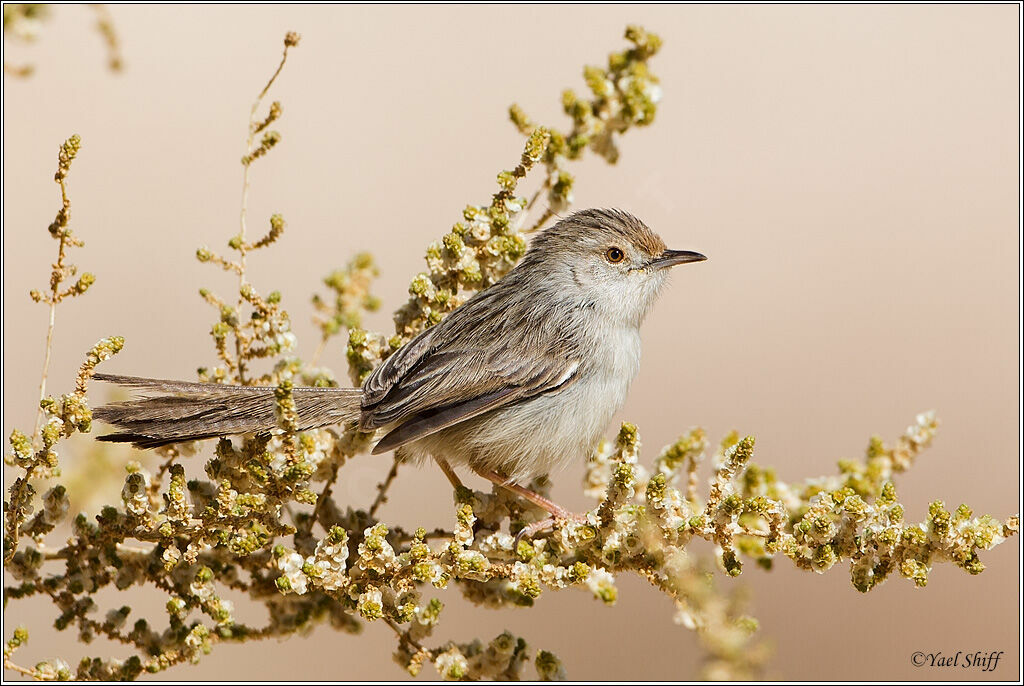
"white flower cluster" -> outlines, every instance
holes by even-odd
[[[126,478],[121,497],[128,512],[136,516],[142,516],[148,511],[149,505],[149,475],[142,470],[130,472]]]
[[[66,517],[70,507],[70,502],[67,495],[65,487],[61,485],[57,485],[47,491],[43,498],[43,518],[46,524],[53,526],[59,523]]]
[[[278,584],[283,592],[292,592],[301,595],[306,593],[308,578],[303,569],[305,562],[305,558],[299,553],[293,551],[287,552],[277,559],[277,567],[282,573],[282,578],[286,580],[287,584],[282,584],[279,578]]]
[[[298,449],[297,454],[304,472],[314,474],[325,463],[334,458],[337,441],[334,434],[329,429],[314,429],[301,433],[297,442]],[[283,476],[285,469],[293,466],[288,455],[284,449],[284,430],[276,429],[271,432],[271,437],[267,444],[267,451],[271,457],[269,467],[279,476]]]

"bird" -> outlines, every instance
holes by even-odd
[[[379,436],[372,454],[401,450],[401,459],[419,463],[434,459],[455,487],[462,484],[453,466],[466,468],[538,505],[551,515],[535,528],[572,515],[567,510],[525,486],[531,478],[556,471],[593,453],[613,415],[621,408],[641,363],[640,327],[667,280],[671,267],[708,259],[695,251],[668,249],[664,241],[638,217],[619,209],[586,209],[568,215],[537,234],[520,262],[496,283],[476,293],[439,322],[418,334],[381,363],[358,388],[293,388],[298,431],[333,425],[350,427]],[[278,428],[274,387],[250,387],[97,374],[97,379],[142,391],[149,396],[98,407],[93,416],[121,430],[98,440],[131,443],[140,448],[254,432],[268,432]]]

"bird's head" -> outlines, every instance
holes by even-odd
[[[567,297],[581,296],[588,305],[600,310],[603,315],[638,326],[653,303],[672,266],[706,260],[705,255],[696,252],[669,249],[660,237],[635,216],[621,210],[589,209],[577,212],[561,220],[544,231],[534,239],[524,262],[554,278],[567,292]]]

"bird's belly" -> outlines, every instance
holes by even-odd
[[[595,355],[589,368],[583,371],[583,376],[559,392],[546,394],[480,415],[409,444],[410,452],[421,457],[436,455],[452,463],[498,472],[514,481],[525,483],[534,476],[559,470],[575,461],[589,457],[614,414],[623,404],[639,363],[639,339],[619,341],[619,345],[609,345],[605,355]]]

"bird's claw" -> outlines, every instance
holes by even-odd
[[[531,538],[539,532],[554,527],[559,521],[567,521],[579,523],[584,523],[588,520],[586,514],[572,513],[566,512],[551,516],[528,525],[522,528],[514,537],[514,545],[513,550],[517,551],[520,541],[527,536]]]

